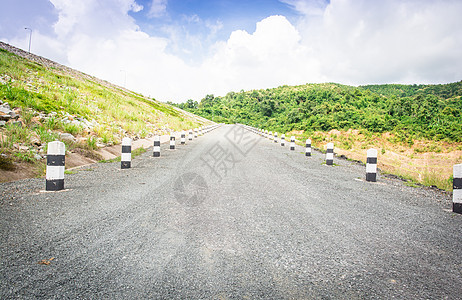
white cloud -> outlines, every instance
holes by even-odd
[[[135,2],[131,3],[130,8],[130,10],[134,12],[138,12],[144,9],[143,5],[140,5],[134,1]]]
[[[207,34],[202,31],[193,34],[186,30],[186,34],[176,27],[166,28],[171,34],[170,38],[155,37],[141,31],[129,12],[141,9],[134,0],[51,0],[58,12],[58,20],[54,26],[56,36],[45,35],[35,30],[32,39],[32,51],[119,85],[123,85],[126,73],[126,87],[161,100],[182,101],[190,98],[198,100],[208,94],[223,95],[230,91],[266,88],[311,82],[337,82],[347,84],[388,83],[421,83],[454,82],[462,79],[462,20],[459,16],[462,6],[461,1],[422,1],[412,0],[402,1],[332,0],[322,12],[317,14],[307,11],[296,24],[291,24],[284,16],[271,16],[257,23],[255,33],[236,29],[225,41],[216,41],[211,47],[207,46],[223,26],[221,22],[203,21],[197,15],[185,19],[185,24],[209,29]],[[300,0],[283,0],[301,12],[305,11],[304,4],[314,3]],[[27,35],[22,34],[20,38],[6,40],[27,50]],[[172,49],[177,53],[189,51],[192,57],[198,57],[193,62],[184,60],[177,54],[172,54]],[[167,1],[157,1],[158,6],[166,5]]]
[[[321,17],[314,22],[302,22],[297,26],[303,38],[303,43],[313,47],[313,54],[323,67],[323,73],[332,81],[354,84],[398,82],[423,82],[448,82],[462,79],[462,61],[458,53],[462,46],[462,19],[457,15],[462,9],[462,1],[386,1],[378,3],[374,1],[332,0]]]
[[[296,10],[305,15],[322,15],[327,4],[327,0],[280,0],[280,2],[285,3],[292,7]]]
[[[167,2],[169,1],[165,0],[152,0],[150,10],[148,14],[150,17],[155,18],[163,16],[166,12]]]
[[[227,42],[223,42],[216,45],[216,54],[204,63],[203,67],[213,79],[209,84],[210,91],[216,90],[220,95],[233,90],[275,87],[279,85],[303,83],[310,78],[314,80],[317,74],[317,64],[309,57],[310,49],[300,44],[301,38],[298,32],[284,16],[271,16],[257,23],[256,31],[251,34],[241,30],[233,32]]]

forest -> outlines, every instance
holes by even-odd
[[[199,102],[191,100],[176,105],[183,109],[217,122],[232,123],[241,123],[280,132],[288,132],[294,130],[302,130],[306,132],[357,129],[378,133],[390,132],[411,144],[413,139],[425,139],[437,141],[462,142],[462,81],[448,84],[426,85],[402,85],[398,84],[370,85],[355,87],[333,83],[311,84],[296,86],[281,86],[277,88],[247,91],[231,92],[221,98],[209,94]]]

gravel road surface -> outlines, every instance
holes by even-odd
[[[316,151],[311,158],[304,157],[304,148],[297,146],[295,151],[245,130],[238,126],[225,125],[183,145],[177,144],[176,151],[167,150],[169,144],[163,144],[161,158],[152,157],[151,150],[133,160],[131,169],[120,170],[120,163],[103,163],[85,167],[65,176],[65,192],[44,193],[45,179],[33,179],[0,184],[0,258],[0,298],[95,299],[300,299],[460,299],[462,295],[462,216],[451,212],[450,196],[439,191],[405,186],[401,181],[380,176],[377,183],[364,182],[365,167],[345,160],[334,159],[335,167],[323,165],[324,155]]]

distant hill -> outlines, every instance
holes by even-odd
[[[458,142],[462,142],[462,82],[434,85],[402,85],[394,84],[353,87],[333,83],[319,84],[309,84],[297,86],[283,86],[272,89],[232,92],[223,97],[216,97],[209,95],[197,103],[190,100],[179,107],[219,122],[238,122],[281,132],[287,132],[292,130],[319,131],[363,129],[373,132],[392,132],[407,138],[420,138]]]
[[[310,84],[295,86],[282,86],[277,88],[247,91],[231,92],[222,98],[208,95],[198,103],[191,100],[179,105],[179,107],[217,122],[242,123],[290,136],[294,135],[303,144],[304,139],[311,138],[313,146],[323,149],[328,142],[334,142],[336,153],[351,159],[365,162],[367,149],[374,148],[379,151],[378,164],[383,173],[390,173],[401,177],[413,186],[417,183],[452,191],[452,166],[462,162],[462,82],[433,85],[407,85],[391,84],[354,87],[334,83]]]

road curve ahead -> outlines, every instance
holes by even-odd
[[[120,163],[96,164],[65,176],[65,191],[44,194],[44,178],[0,184],[1,205],[0,216],[1,233],[0,298],[165,299],[384,299],[456,299],[462,296],[462,216],[450,212],[450,198],[439,192],[405,186],[397,180],[379,177],[377,183],[364,182],[365,167],[342,160],[334,159],[334,167],[323,164],[324,155],[315,151],[310,159],[304,155],[304,149],[297,146],[295,151],[236,126],[226,125],[171,150],[163,143],[161,158],[152,157],[151,150],[133,160],[131,169],[120,170]]]

